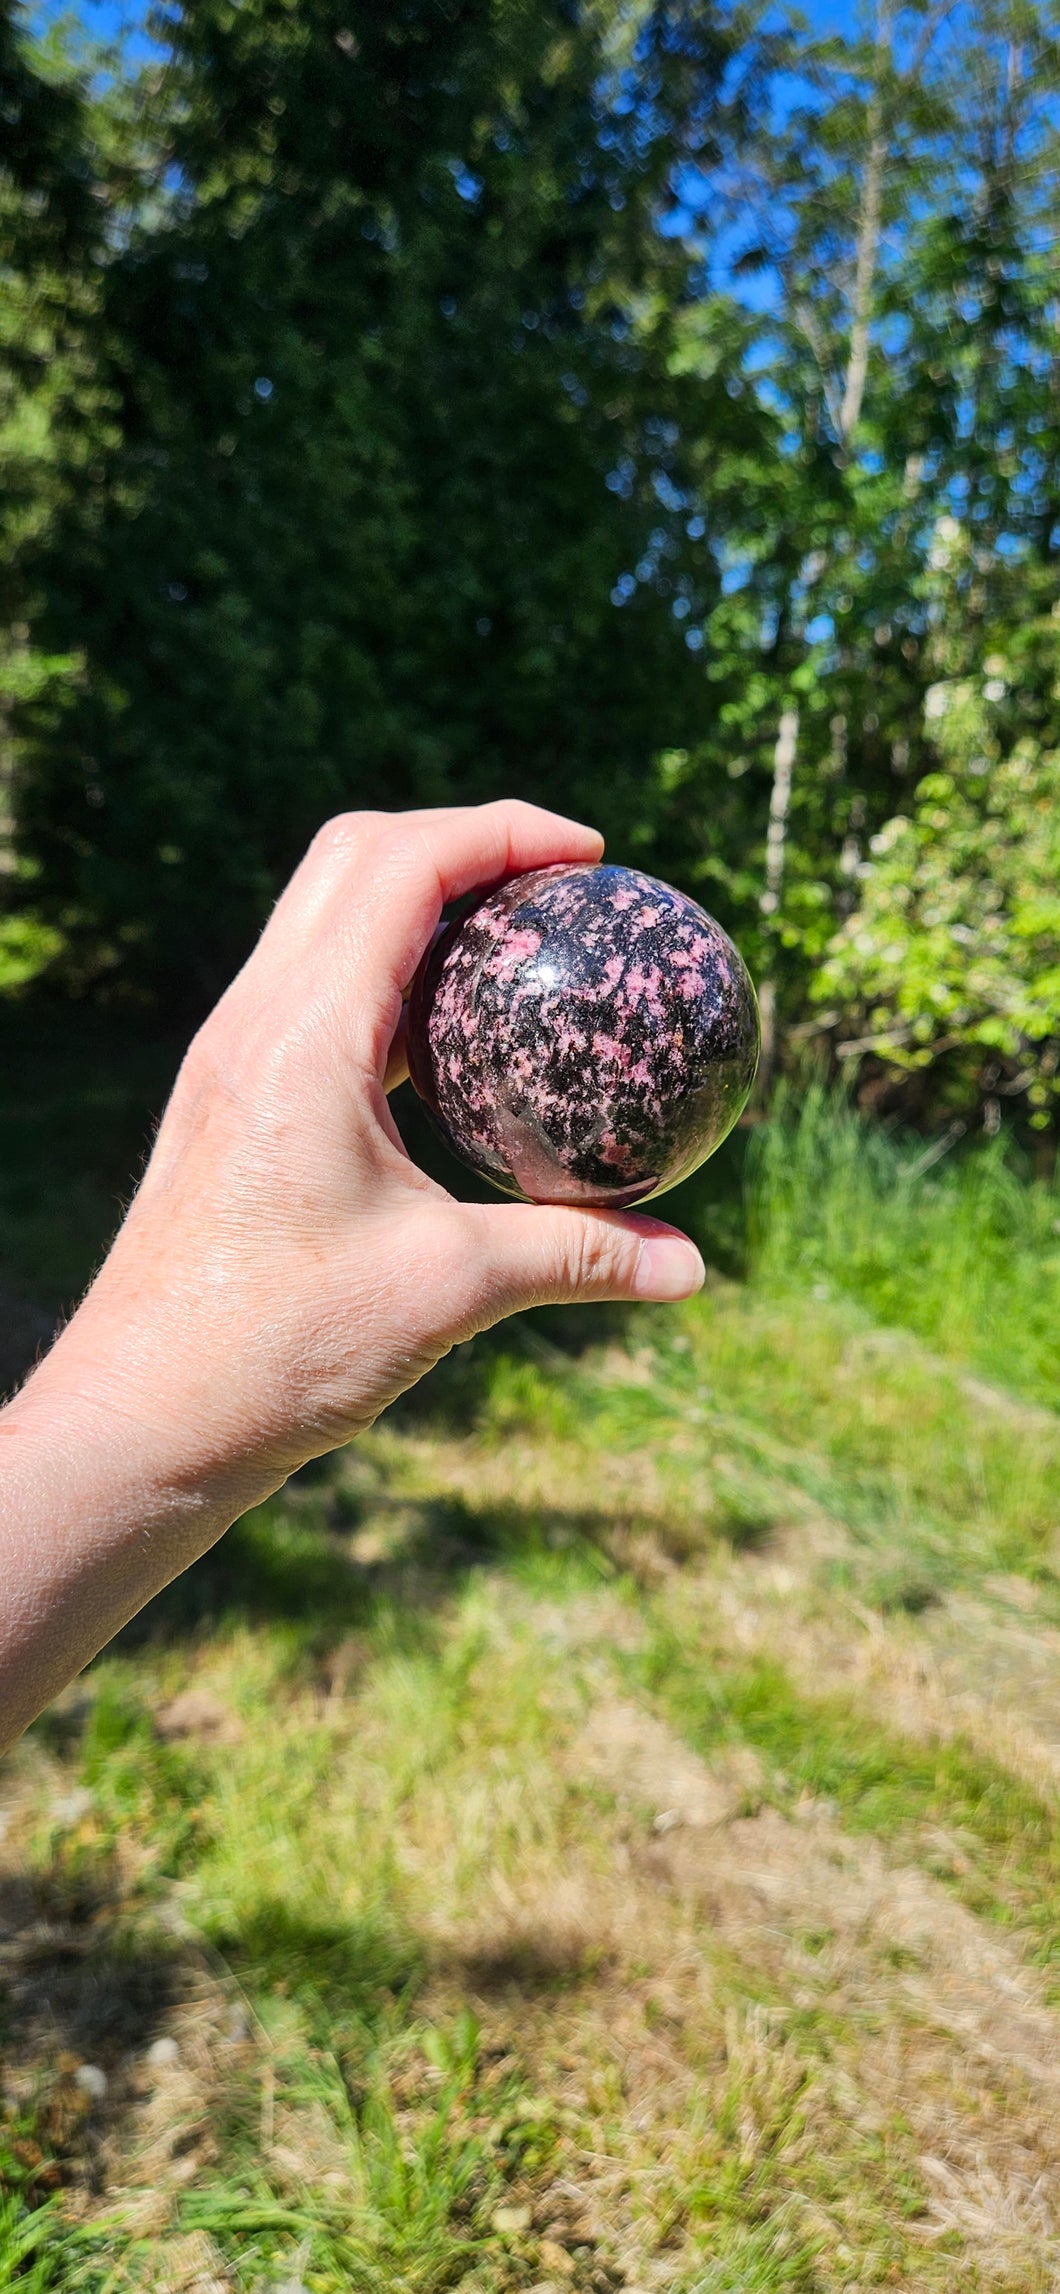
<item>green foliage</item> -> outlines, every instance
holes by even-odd
[[[7,13],[0,72],[14,131],[0,174],[0,711],[0,850],[8,915],[0,927],[0,993],[25,993],[43,972],[73,991],[197,1008],[225,981],[319,818],[341,806],[474,800],[513,790],[600,820],[613,849],[699,890],[738,934],[784,1021],[813,1025],[887,1105],[1055,1129],[1060,941],[1055,900],[1060,474],[1054,277],[1057,53],[1045,0],[971,0],[958,16],[908,0],[828,36],[780,25],[757,4],[717,10],[682,0],[409,0],[398,21],[359,0],[205,0],[156,12],[157,56],[139,72],[33,48]],[[778,766],[780,722],[794,729],[789,783]]]
[[[95,329],[99,297],[100,213],[93,196],[94,157],[85,89],[57,51],[29,52],[11,8],[0,14],[0,112],[5,126],[0,162],[0,863],[10,869],[10,794],[14,762],[10,719],[19,707],[64,687],[83,667],[80,646],[58,655],[40,642],[33,626],[40,601],[33,561],[63,503],[84,484],[106,422]],[[43,968],[58,948],[54,935],[34,919],[0,919],[0,993]]]
[[[670,382],[666,353],[688,260],[651,225],[669,171],[710,102],[727,50],[711,18],[659,5],[636,44],[633,132],[628,86],[609,67],[602,17],[561,4],[407,8],[400,26],[336,0],[234,9],[220,0],[172,18],[172,61],[143,102],[159,171],[182,188],[143,206],[101,277],[101,358],[121,419],[44,552],[41,627],[57,654],[92,631],[89,672],[24,703],[19,837],[37,872],[32,903],[64,928],[76,961],[198,997],[220,985],[321,815],[344,805],[480,798],[511,788],[591,812],[606,789],[613,825],[639,817],[645,763],[659,740],[682,729],[701,679],[670,602],[700,611],[716,577],[685,537],[690,431],[711,426],[707,393]],[[610,598],[623,569],[649,556],[657,569],[623,623]]]
[[[291,2067],[290,2099],[330,2125],[344,2168],[331,2179],[340,2186],[329,2203],[326,2192],[271,2188],[268,2177],[252,2167],[242,2186],[226,2181],[205,2182],[182,2210],[187,2227],[207,2232],[236,2266],[280,2269],[296,2257],[300,2276],[330,2293],[352,2283],[372,2294],[431,2294],[452,2285],[496,2247],[489,2234],[490,2211],[504,2192],[503,2165],[475,2125],[478,2036],[472,2016],[465,2014],[452,2029],[422,2033],[427,2106],[413,2124],[396,2109],[384,2057],[356,2095],[335,2056],[321,2049]],[[494,2120],[500,2098],[492,2097]]]
[[[56,2227],[50,2211],[31,2211],[25,2208],[17,2197],[5,2195],[0,2184],[0,2288],[23,2294],[49,2294],[58,2282],[55,2252],[47,2251],[51,2232]]]
[[[33,914],[20,914],[0,920],[0,992],[21,986],[37,977],[60,952],[62,941],[59,933]]]
[[[973,1056],[986,1084],[1028,1094],[1031,1127],[1045,1129],[1060,1086],[1060,750],[1044,751],[1029,733],[1004,755],[987,705],[1004,697],[1006,662],[994,659],[984,689],[978,679],[954,680],[929,688],[925,710],[945,769],[928,775],[918,787],[914,813],[889,820],[872,840],[872,857],[861,866],[858,905],[834,941],[814,991],[857,1015],[879,1055],[909,1069],[928,1066],[946,1053]]]
[[[725,506],[726,590],[704,627],[715,715],[673,779],[669,852],[692,822],[703,881],[734,903],[756,969],[772,976],[790,1018],[804,1015],[838,925],[842,936],[825,979],[835,1041],[879,1034],[896,1005],[920,1044],[918,1081],[904,1095],[918,1109],[989,1103],[1001,1077],[1016,1097],[1048,1080],[1056,1054],[1057,917],[1036,890],[1054,862],[1044,810],[1054,800],[1049,758],[1057,743],[1054,606],[1056,598],[1057,433],[1051,390],[1056,320],[1045,250],[1054,243],[1056,53],[1044,11],[968,8],[948,36],[945,17],[914,7],[878,10],[848,36],[802,37],[786,53],[797,79],[783,118],[743,146],[730,291],[695,301],[681,317],[683,365],[707,373],[728,330],[743,333],[742,366],[773,422],[766,451],[730,465],[738,484]],[[897,782],[915,786],[945,765],[932,696],[972,677],[996,654],[1010,666],[1002,707],[989,700],[998,769],[971,799],[993,822],[984,845],[1017,847],[1036,797],[1037,846],[1024,875],[1035,922],[1004,867],[1001,905],[1015,910],[991,980],[962,983],[963,944],[945,939],[971,877],[971,905],[991,898],[993,850],[980,849],[962,808],[938,824],[931,855],[896,840],[892,877],[912,860],[923,883],[913,928],[888,932],[866,902],[883,903],[874,839],[892,848]],[[789,791],[776,780],[776,734],[783,710],[797,710],[797,745]],[[772,780],[776,882],[763,892],[761,841]],[[931,1025],[936,922],[945,942],[939,1025]],[[884,980],[855,952],[885,937]],[[743,277],[755,277],[762,316],[737,301]],[[880,1022],[866,1022],[866,996],[879,992]],[[1034,768],[1029,792],[1011,757]],[[946,1061],[955,1034],[964,1058]]]

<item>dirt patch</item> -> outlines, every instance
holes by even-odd
[[[745,1809],[748,1798],[757,1794],[762,1782],[762,1766],[750,1748],[740,1748],[708,1767],[659,1720],[632,1702],[605,1699],[595,1708],[570,1753],[570,1773],[606,1784],[627,1807],[643,1806],[649,1811],[654,1832],[664,1834],[680,1826],[703,1831],[729,1822]]]
[[[206,1688],[191,1686],[158,1708],[154,1716],[155,1731],[163,1741],[198,1739],[217,1744],[232,1744],[240,1741],[244,1732],[238,1716]]]
[[[1010,1424],[1031,1431],[1057,1435],[1060,1427],[1056,1412],[1020,1399],[981,1379],[964,1375],[958,1381],[961,1390],[977,1409],[993,1413]]]
[[[122,2067],[126,2113],[123,2125],[115,2125],[108,2149],[108,2200],[123,2200],[130,2227],[145,2233],[165,2229],[180,2191],[192,2184],[219,2158],[215,2130],[219,2114],[232,2107],[234,2094],[268,2083],[268,2062],[259,2031],[230,1981],[221,1980],[198,1953],[192,1953],[186,1981],[187,1997],[168,2012],[159,2038],[149,2047],[126,2054]]]
[[[735,1567],[724,1558],[679,1578],[682,1618],[693,1608],[701,1620],[705,1647],[716,1644],[722,1631],[726,1651],[778,1661],[806,1696],[855,1695],[878,1725],[920,1741],[961,1738],[987,1758],[1051,1798],[1060,1780],[1060,1631],[1045,1621],[1031,1625],[1012,1600],[990,1603],[965,1594],[951,1596],[918,1619],[889,1619],[849,1597],[832,1609],[823,1609],[812,1580],[818,1550],[793,1531],[782,1555],[747,1556]]]
[[[569,2108],[581,2125],[565,2144],[563,2172],[590,2192],[636,2285],[647,2285],[666,2252],[674,2284],[700,2252],[683,2216],[687,2192],[729,2145],[784,2203],[835,2258],[835,2286],[846,2284],[842,2244],[867,2236],[858,2209],[871,2204],[890,2235],[923,2248],[924,2267],[908,2284],[950,2283],[937,2269],[963,2269],[968,2285],[1050,2286],[1060,2265],[1060,2025],[1015,1944],[956,1903],[928,1872],[890,1863],[876,1842],[847,1837],[827,1806],[808,1800],[793,1818],[758,1804],[763,1779],[754,1756],[702,1761],[654,1713],[604,1692],[571,1742],[563,1763],[582,1810],[565,1834],[562,1878],[535,1869],[490,1878],[471,1917],[441,1939],[432,1999],[443,2014],[471,1992],[488,2044],[515,2052],[561,2116]],[[848,2157],[879,2156],[874,2199],[845,2164]],[[748,1989],[776,2002],[747,2005]]]
[[[725,1754],[714,1764],[699,1759],[657,1716],[618,1700],[599,1705],[571,1753],[572,1766],[610,1784],[620,1800],[645,1804],[654,1812],[651,1833],[635,1849],[636,1867],[708,1919],[713,1929],[744,1947],[755,1938],[755,1956],[783,1956],[800,1933],[814,1939],[805,1957],[823,1991],[833,1994],[839,1978],[854,1996],[865,1982],[878,2000],[881,1966],[890,1966],[887,1991],[991,2061],[1011,2065],[1030,2081],[1060,2090],[1060,2017],[1046,2004],[1038,1974],[1023,1962],[1016,1945],[975,1917],[919,1866],[891,1864],[876,1840],[850,1838],[821,1803],[807,1800],[794,1820],[772,1807],[743,1813],[762,1771],[753,1753]]]
[[[737,1814],[735,1781],[690,1753],[655,1717],[623,1704],[602,1707],[589,1723],[579,1746],[588,1768],[623,1800],[680,1807],[680,1821],[651,1829],[631,1844],[634,1874],[673,1898],[693,1927],[770,1976],[797,2016],[816,2015],[835,2025],[834,2057],[845,2066],[852,2110],[866,2128],[900,2118],[912,2126],[922,2148],[927,2197],[924,2238],[956,2233],[1003,2277],[1028,2250],[1028,2237],[1060,2264],[1060,2021],[1015,1945],[956,1902],[925,1871],[889,1863],[876,1841],[850,1839],[821,1805],[808,1801],[794,1820],[769,1807],[753,1815]]]
[[[885,1999],[959,2039],[967,2051],[1060,2095],[1060,2019],[1045,2002],[1037,1976],[1002,1936],[982,1923],[917,1866],[890,1866],[876,1841],[852,1840],[812,1803],[802,1821],[791,1821],[773,1808],[732,1822],[707,1846],[691,1829],[654,1839],[642,1850],[642,1866],[708,1918],[717,1930],[757,1958],[796,1963],[797,1993],[835,2003],[841,1989],[845,2006],[874,2016]]]

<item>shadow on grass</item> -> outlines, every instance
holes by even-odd
[[[499,1358],[524,1356],[561,1371],[565,1362],[575,1363],[590,1349],[626,1341],[636,1309],[622,1304],[597,1303],[533,1309],[510,1319],[455,1348],[388,1409],[386,1422],[397,1428],[430,1425],[439,1431],[465,1434],[474,1431],[488,1402]]]
[[[270,1991],[292,1999],[332,2043],[341,2023],[372,2030],[391,2014],[394,2000],[406,1999],[419,1989],[427,1973],[428,1959],[416,1936],[403,1932],[384,1906],[349,1919],[308,1918],[279,1898],[262,1900],[237,1918],[212,1924],[207,1936],[251,1997]]]
[[[111,2081],[130,2052],[148,2048],[173,2006],[187,1995],[191,1974],[186,1947],[158,1936],[149,1941],[128,1926],[128,1908],[113,1864],[103,1859],[95,1870],[84,1863],[73,1873],[68,1858],[58,1854],[52,1866],[32,1875],[5,1876],[0,1883],[0,2025],[5,2073],[22,2072],[66,2056],[98,2066]]]
[[[547,1919],[463,1951],[430,1947],[389,1915],[385,1904],[344,1921],[302,1916],[283,1901],[265,1899],[230,1924],[212,1927],[210,1938],[251,1998],[270,1991],[297,2002],[315,2035],[335,2048],[355,2029],[371,2034],[392,2021],[395,2007],[407,2007],[430,1978],[441,1979],[466,2001],[516,1993],[529,1998],[563,1993],[599,1975],[604,1959],[598,1944],[583,1935],[550,1928]]]
[[[455,1578],[502,1558],[499,1531],[492,1519],[445,1499],[417,1502],[374,1500],[371,1513],[392,1549],[378,1561],[361,1558],[350,1547],[360,1509],[346,1491],[327,1495],[313,1508],[317,1521],[301,1520],[292,1507],[277,1501],[242,1518],[215,1547],[144,1608],[109,1647],[125,1654],[149,1642],[161,1644],[197,1637],[227,1621],[275,1622],[289,1627],[309,1654],[371,1625],[381,1605],[427,1611],[450,1596]]]
[[[390,1490],[369,1477],[358,1483],[355,1453],[337,1452],[302,1469],[277,1497],[236,1523],[221,1541],[135,1617],[111,1646],[121,1652],[197,1638],[232,1620],[285,1626],[301,1653],[322,1658],[339,1643],[370,1629],[384,1609],[392,1630],[416,1640],[432,1613],[446,1608],[471,1572],[582,1560],[592,1575],[622,1575],[649,1587],[668,1569],[692,1561],[720,1542],[751,1559],[769,1549],[777,1526],[768,1505],[715,1479],[693,1513],[623,1504],[618,1494],[580,1508],[508,1500],[473,1503],[455,1494],[414,1497]]]
[[[270,1505],[242,1518],[221,1541],[134,1617],[109,1648],[125,1654],[149,1642],[164,1644],[198,1636],[225,1620],[281,1621],[297,1628],[308,1644],[318,1637],[324,1642],[363,1626],[370,1617],[372,1602],[368,1577],[333,1536],[288,1520],[280,1508]]]
[[[515,1995],[535,1999],[567,1993],[598,1978],[610,1961],[610,1955],[586,1938],[553,1933],[543,1926],[467,1952],[448,1955],[437,1965],[436,1972],[454,1982],[463,1994],[488,2001]]]
[[[322,1658],[339,1643],[369,1630],[385,1612],[392,1631],[417,1641],[434,1613],[446,1610],[472,1573],[502,1568],[584,1566],[592,1577],[624,1575],[647,1586],[721,1537],[739,1550],[757,1553],[768,1543],[772,1525],[763,1517],[722,1512],[687,1522],[637,1508],[524,1506],[514,1502],[473,1506],[457,1497],[410,1499],[377,1493],[363,1506],[347,1492],[315,1488],[303,1519],[294,1502],[274,1502],[239,1521],[216,1547],[142,1610],[109,1647],[117,1654],[201,1637],[234,1620],[283,1625],[303,1655]]]

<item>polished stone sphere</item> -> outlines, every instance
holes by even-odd
[[[760,1038],[756,997],[742,957],[718,924],[695,902],[651,876],[613,865],[563,864],[525,874],[486,896],[466,917],[448,926],[422,962],[409,999],[410,1079],[455,1155],[505,1192],[534,1201],[624,1207],[662,1193],[692,1173],[727,1135],[747,1101],[757,1065]]]

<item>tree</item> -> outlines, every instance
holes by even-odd
[[[668,0],[633,13],[559,0],[410,0],[388,12],[343,0],[202,0],[159,19],[170,51],[148,94],[156,176],[102,274],[106,382],[120,408],[111,449],[48,534],[37,638],[52,653],[83,645],[84,677],[30,699],[21,712],[20,849],[37,872],[38,908],[65,929],[71,967],[201,1000],[226,976],[317,820],[342,804],[442,801],[512,789],[594,813],[625,843],[643,831],[650,757],[695,721],[702,684],[683,621],[709,609],[718,571],[688,540],[693,435],[701,483],[712,433],[731,433],[734,416],[694,379],[670,372],[669,350],[688,275],[684,248],[655,228],[675,167],[704,134],[728,50],[710,11]],[[625,613],[617,611],[631,567],[645,572]]]
[[[896,784],[912,786],[939,761],[924,696],[942,678],[964,675],[1055,599],[1055,321],[1048,250],[1054,240],[1056,55],[1044,9],[986,0],[953,19],[943,6],[880,4],[863,31],[790,45],[788,78],[770,128],[742,148],[738,170],[704,176],[701,201],[729,200],[728,276],[705,275],[701,301],[684,315],[684,357],[708,371],[720,338],[743,330],[742,370],[773,422],[773,452],[742,467],[728,525],[724,591],[704,629],[704,661],[719,702],[714,723],[674,772],[675,804],[703,819],[703,881],[720,880],[742,907],[742,935],[767,995],[792,1022],[806,1015],[807,992],[837,927],[857,904],[866,845],[895,812]],[[1031,726],[1049,748],[1050,674],[1040,648],[1007,700],[1010,746]],[[939,541],[953,521],[969,541],[938,580]],[[836,1016],[839,1036],[854,1034],[848,1011]]]
[[[1057,316],[1048,253],[1055,189],[1056,49],[1037,10],[984,7],[965,34],[948,76],[949,131],[958,155],[941,200],[910,235],[904,271],[909,319],[903,396],[894,409],[915,449],[912,495],[920,515],[914,595],[924,688],[919,756],[929,766],[912,806],[878,826],[869,858],[857,865],[854,911],[832,946],[819,988],[839,998],[851,1052],[930,1079],[934,1095],[981,1107],[989,1128],[999,1121],[999,1095],[1026,1106],[1032,1128],[1047,1128],[1056,1116],[1055,1076],[1060,1045],[1060,911],[1053,896],[1059,852],[1056,830],[1058,548]]]
[[[29,624],[34,605],[31,563],[63,500],[90,464],[104,416],[91,343],[94,303],[92,264],[99,237],[99,214],[92,196],[91,141],[85,90],[56,50],[31,55],[19,22],[20,10],[0,10],[0,115],[4,130],[0,153],[0,888],[13,895],[4,905],[14,909],[28,869],[13,846],[14,711],[76,668],[76,655],[34,644]],[[38,918],[23,912],[0,916],[0,988],[32,973],[59,943]]]
[[[1053,612],[1060,599],[1060,357],[1054,271],[1058,59],[1051,0],[877,0],[863,23],[826,39],[778,23],[752,0],[718,17],[688,0],[276,0],[202,0],[158,14],[159,63],[90,99],[52,64],[33,78],[69,105],[58,140],[88,223],[41,254],[37,192],[13,188],[15,295],[49,311],[44,352],[9,388],[23,524],[8,548],[8,682],[23,971],[49,931],[68,986],[200,1002],[227,976],[316,820],[341,804],[443,801],[515,789],[599,818],[616,850],[701,893],[740,939],[778,1020],[872,1052],[921,1112],[1048,1084],[1051,921],[1040,904],[1052,850],[1040,822],[1060,741]],[[934,907],[975,936],[979,902],[1011,921],[967,1010],[956,993],[963,939],[948,940],[953,1009],[924,1033]],[[986,774],[946,746],[975,701]],[[1039,1015],[1001,1045],[999,1011]],[[901,933],[893,915],[903,869],[912,889]]]

